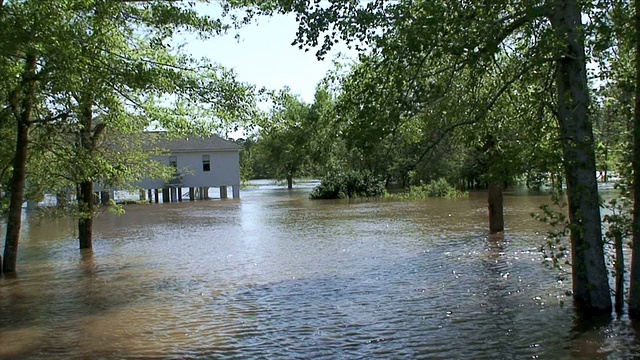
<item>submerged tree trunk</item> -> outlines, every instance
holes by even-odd
[[[78,223],[79,245],[80,249],[88,249],[92,248],[92,230],[93,220],[95,213],[96,198],[93,192],[93,179],[96,174],[83,172],[78,187],[78,205],[80,213]],[[81,105],[81,113],[79,114],[80,128],[78,150],[82,155],[81,163],[93,161],[93,157],[96,149],[98,139],[106,127],[104,123],[99,124],[93,128],[93,97],[89,95],[83,98],[78,98],[78,101]]]
[[[608,181],[608,165],[607,165],[609,160],[608,157],[608,146],[606,146],[604,150],[604,161],[602,177],[602,182],[607,183]]]
[[[11,273],[16,271],[16,263],[21,226],[22,207],[24,200],[24,193],[26,173],[26,166],[28,150],[28,137],[29,127],[25,124],[19,124],[16,147],[16,153],[14,161],[14,167],[10,183],[10,202],[8,212],[3,264],[2,271],[6,273]]]
[[[614,266],[615,268],[615,301],[614,305],[617,316],[621,316],[623,312],[624,300],[624,279],[625,267],[624,263],[623,240],[623,235],[621,231],[617,230],[614,234],[615,260]]]
[[[632,225],[632,260],[630,276],[629,311],[630,317],[636,320],[640,319],[640,0],[635,0],[635,44],[636,48],[635,59],[636,76],[635,81],[635,94],[634,125],[633,132],[634,136],[633,145],[633,181],[632,188],[634,195],[634,207]]]
[[[86,181],[79,184],[78,203],[80,214],[78,221],[78,225],[79,245],[80,249],[88,249],[92,248],[92,233],[93,217],[95,202],[95,197],[93,193],[93,183],[90,181]]]
[[[584,44],[584,36],[582,29],[580,8],[576,0],[557,0],[551,20],[554,29],[566,47],[558,62],[556,83],[558,100],[558,119],[562,142],[567,189],[569,218],[571,227],[572,276],[574,304],[586,315],[611,312],[612,308],[607,272],[605,265],[596,175],[595,156],[592,126],[588,114],[589,103]]]
[[[500,152],[497,147],[497,139],[491,134],[486,136],[482,150],[487,154],[488,182],[487,180],[488,196],[489,230],[491,234],[497,233],[504,230],[503,187],[502,183],[505,177],[499,175],[502,173],[499,166],[500,160]]]
[[[36,73],[36,53],[29,53],[26,57],[25,66],[20,87],[14,90],[9,101],[12,110],[17,118],[17,138],[13,172],[10,181],[10,202],[8,212],[4,254],[4,259],[2,263],[2,271],[6,273],[12,273],[16,271],[16,263],[21,226],[22,207],[24,200],[24,192],[26,177],[26,167],[28,151],[29,131],[35,91]]]
[[[287,187],[288,189],[292,189],[293,187],[293,176],[291,172],[288,172],[286,177],[287,183]]]
[[[491,234],[495,233],[500,232],[504,230],[504,221],[503,198],[503,188],[501,184],[494,182],[490,182],[488,188],[488,199],[489,221],[489,229]]]

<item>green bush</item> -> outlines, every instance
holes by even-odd
[[[429,197],[437,197],[454,198],[466,196],[469,194],[456,189],[445,179],[440,177],[440,179],[431,181],[429,184],[424,184],[417,186],[411,186],[408,192],[391,195],[395,198],[406,199],[425,199]]]
[[[386,193],[384,181],[376,178],[369,172],[348,171],[346,172],[332,173],[322,179],[321,184],[315,187],[310,194],[310,199],[334,199],[364,197],[381,197]]]

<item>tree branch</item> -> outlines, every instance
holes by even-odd
[[[32,120],[28,122],[29,125],[50,123],[59,120],[66,120],[69,116],[70,118],[70,112],[64,112],[54,116],[48,116],[43,119],[36,120]]]
[[[413,170],[424,159],[426,155],[442,141],[444,137],[457,128],[468,125],[472,125],[483,119],[491,110],[502,94],[508,90],[511,85],[518,81],[521,77],[523,75],[539,64],[537,62],[523,67],[520,72],[519,72],[508,81],[505,82],[491,98],[484,108],[479,112],[476,115],[473,119],[450,125],[444,128],[437,137],[421,154],[416,162],[409,167],[409,170]]]

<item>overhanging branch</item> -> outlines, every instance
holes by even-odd
[[[530,71],[533,67],[540,64],[536,62],[524,67],[516,74],[502,85],[491,98],[480,112],[479,111],[473,119],[449,125],[441,131],[433,142],[426,147],[415,163],[408,167],[409,170],[415,169],[416,166],[423,161],[426,155],[442,141],[445,137],[447,135],[456,129],[465,126],[474,124],[480,121],[488,114],[499,99],[509,88],[513,84],[518,81],[521,77],[523,75]]]

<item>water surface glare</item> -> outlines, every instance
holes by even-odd
[[[96,219],[94,252],[78,252],[71,219],[45,220],[30,216],[26,217],[20,251],[18,278],[0,278],[0,359],[98,358],[327,359],[417,358],[428,359],[512,359],[540,358],[563,359],[600,358],[622,359],[640,356],[635,330],[627,320],[617,320],[603,328],[578,327],[566,293],[571,284],[558,281],[555,272],[543,266],[537,247],[542,239],[542,226],[528,215],[549,198],[515,193],[505,197],[507,230],[503,236],[488,236],[485,193],[472,194],[469,199],[414,201],[308,201],[308,188],[291,191],[273,188],[242,191],[242,199],[127,206],[125,216],[103,213]]]

